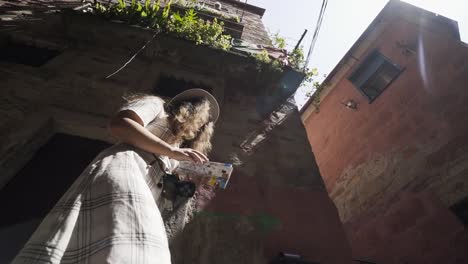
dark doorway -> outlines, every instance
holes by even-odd
[[[0,192],[0,208],[2,215],[0,222],[0,263],[8,263],[18,252],[44,217],[98,153],[110,145],[100,141],[62,134],[55,134],[35,155]]]

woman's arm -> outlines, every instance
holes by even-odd
[[[195,150],[186,148],[177,148],[172,146],[149,131],[143,126],[143,122],[139,116],[134,112],[130,110],[124,110],[119,112],[116,116],[112,118],[109,124],[109,130],[112,135],[121,141],[139,148],[154,154],[167,156],[170,158],[181,161],[193,161],[198,163],[202,163],[209,160],[205,155]]]

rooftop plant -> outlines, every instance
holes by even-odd
[[[288,60],[292,67],[303,72],[306,75],[302,83],[302,86],[311,86],[311,91],[307,93],[307,96],[311,96],[313,91],[317,90],[320,86],[320,82],[314,81],[314,79],[318,74],[318,70],[315,68],[309,69],[305,63],[305,59],[303,47],[302,45],[288,52]],[[286,41],[284,37],[282,37],[278,32],[271,36],[272,41],[272,45],[278,48],[282,49],[286,49]]]
[[[205,8],[195,0],[169,0],[163,7],[160,0],[146,0],[142,2],[138,0],[133,0],[127,4],[125,0],[119,0],[115,3],[103,4],[97,2],[92,11],[93,14],[104,17],[110,20],[118,20],[129,24],[141,26],[189,40],[199,44],[221,49],[228,50],[232,47],[231,42],[231,36],[224,34],[224,23],[215,18],[211,21],[205,21],[197,16],[197,10],[203,12],[210,9]],[[313,77],[317,75],[316,69],[310,70],[304,67],[304,55],[302,46],[288,53],[290,65],[297,70],[304,72],[305,76],[303,85],[311,83],[317,88],[319,84],[313,81]],[[284,70],[281,62],[270,57],[267,51],[263,51],[252,56],[257,62],[257,70],[262,71],[276,73],[280,73]],[[277,32],[272,38],[272,44],[279,48],[284,49],[286,45],[285,41]],[[181,14],[170,9],[173,4],[184,6],[188,10]],[[213,14],[219,16],[219,13]]]
[[[193,41],[197,44],[202,44],[225,50],[231,49],[231,38],[228,34],[223,34],[224,30],[224,26],[223,22],[219,22],[216,18],[212,21],[206,21],[197,17],[197,12],[193,9],[189,9],[183,14],[171,11],[172,0],[167,3],[163,8],[161,5],[160,0],[156,1],[145,0],[144,3],[136,0],[132,0],[129,5],[123,0],[119,0],[114,4],[104,5],[97,2],[93,10],[94,13],[112,20],[119,20],[130,24],[134,24],[164,32],[175,36]]]

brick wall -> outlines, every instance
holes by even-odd
[[[342,221],[347,224],[347,230],[355,256],[360,257],[374,256],[381,263],[463,263],[459,262],[445,262],[436,258],[436,254],[448,254],[448,248],[441,248],[429,242],[441,238],[439,233],[448,232],[441,242],[452,243],[451,250],[461,245],[467,246],[466,240],[449,234],[463,228],[447,208],[468,195],[468,141],[466,137],[468,125],[463,119],[468,113],[466,86],[468,82],[468,46],[460,42],[451,26],[437,22],[438,18],[431,14],[432,20],[413,7],[409,16],[400,15],[408,9],[398,10],[380,20],[381,32],[360,55],[348,61],[355,61],[320,104],[319,111],[311,114],[305,121],[309,139],[328,190],[338,209]],[[365,57],[376,48],[382,54],[403,67],[403,72],[377,99],[370,104],[347,78]],[[401,198],[403,192],[417,196],[425,192],[431,192],[433,199],[423,199],[424,203],[439,207],[437,213],[425,215],[415,201]],[[428,225],[452,225],[447,231],[436,229],[431,232],[426,229]],[[347,108],[341,103],[352,100],[358,103],[356,112]],[[400,226],[400,230],[387,229],[386,233],[377,233],[388,224]],[[399,43],[406,43],[412,51],[404,53]],[[400,210],[412,213],[393,216],[391,212]],[[365,237],[359,236],[358,228],[367,229]],[[386,254],[389,243],[394,245]],[[382,243],[373,243],[374,239],[380,239]],[[419,238],[411,237],[416,234],[421,234]],[[397,256],[404,256],[400,261]]]

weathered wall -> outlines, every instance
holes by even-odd
[[[466,84],[468,80],[468,47],[457,39],[452,30],[441,24],[433,26],[427,16],[423,17],[413,9],[411,16],[397,15],[404,12],[397,10],[380,21],[383,30],[360,57],[353,58],[358,61],[346,72],[320,104],[319,111],[311,114],[305,121],[309,139],[317,158],[317,162],[328,190],[338,209],[342,221],[354,227],[348,229],[354,253],[362,257],[372,253],[370,249],[385,251],[386,247],[382,244],[373,244],[369,237],[359,237],[358,228],[380,229],[385,225],[384,221],[391,210],[418,210],[411,202],[400,201],[400,194],[427,191],[432,192],[435,198],[423,201],[429,203],[439,200],[445,209],[441,209],[435,214],[422,214],[420,219],[411,214],[394,217],[390,220],[404,226],[401,230],[391,230],[378,234],[379,239],[384,239],[393,243],[402,243],[413,250],[413,256],[423,252],[418,250],[431,240],[440,238],[438,233],[428,233],[421,225],[429,220],[434,224],[447,221],[454,225],[453,215],[446,208],[468,195],[468,124],[463,118],[468,115]],[[382,54],[403,67],[403,72],[376,100],[369,104],[347,78],[363,58],[377,48]],[[381,259],[376,263],[459,263],[455,262],[434,262],[410,260],[406,262],[392,262],[391,258]],[[359,104],[356,111],[346,108],[342,103],[352,99]],[[405,242],[415,231],[425,235]],[[402,49],[398,43],[408,44],[409,51]],[[387,254],[404,254],[402,248]],[[367,251],[358,249],[362,243],[368,245]],[[416,228],[411,223],[406,227],[403,221],[414,221]]]
[[[213,6],[215,2],[220,2],[222,5],[222,10],[225,14],[236,15],[241,19],[240,23],[243,27],[242,33],[240,38],[255,44],[270,45],[271,43],[268,33],[262,21],[262,18],[265,11],[264,8],[249,4],[244,1],[230,0],[222,0],[218,1],[214,0],[206,0],[201,2],[207,3],[207,6]],[[11,1],[7,3],[0,2],[0,6],[4,5],[6,7],[0,14],[2,20],[7,21],[25,18],[32,14],[37,15],[38,11],[43,12],[50,9],[54,10],[74,8],[84,5],[85,2],[78,0],[64,0],[60,1],[52,0],[24,0],[20,1]],[[98,0],[103,4],[108,4],[109,1],[105,0]],[[161,1],[163,5],[169,1],[167,0]],[[130,5],[131,0],[124,0]],[[173,3],[177,3],[177,1],[173,1]]]
[[[466,249],[468,244],[468,231],[454,214],[449,213],[446,207],[433,193],[427,192],[412,193],[408,192],[401,192],[398,196],[398,200],[391,203],[382,214],[364,214],[345,227],[352,246],[354,258],[373,261],[375,263],[406,263],[410,264],[417,263],[425,264],[454,263],[468,263],[468,253]]]
[[[269,45],[271,42],[265,27],[262,21],[263,13],[261,8],[256,7],[249,4],[245,4],[245,1],[225,0],[226,1],[221,1],[223,8],[226,8],[230,14],[234,14],[238,15],[242,19],[241,23],[244,27],[241,38],[255,44]],[[214,0],[208,0],[211,2],[219,2]]]
[[[297,86],[268,85],[263,77],[256,73],[256,65],[247,57],[194,45],[188,42],[160,36],[122,71],[108,80],[104,77],[118,68],[151,37],[151,33],[134,27],[85,18],[67,17],[63,20],[59,16],[55,28],[36,26],[33,33],[25,29],[15,38],[40,40],[48,37],[44,32],[57,33],[52,40],[63,48],[63,53],[39,68],[2,62],[0,66],[1,94],[0,166],[3,182],[7,181],[5,171],[14,172],[32,156],[37,147],[32,148],[31,144],[39,145],[57,131],[92,138],[111,141],[106,132],[105,123],[122,101],[121,96],[127,92],[151,92],[161,74],[168,74],[191,81],[204,83],[214,88],[213,93],[219,100],[222,110],[214,141],[213,160],[229,161],[232,153],[241,153],[240,145],[249,133],[257,129],[266,114],[274,108],[280,99],[285,100]],[[300,254],[320,263],[346,263],[350,258],[350,251],[335,208],[326,191],[315,164],[299,115],[296,110],[291,118],[275,130],[269,139],[251,156],[239,155],[243,164],[237,168],[226,190],[199,190],[196,208],[188,208],[190,220],[182,233],[176,235],[172,244],[173,263],[263,263],[282,250]],[[34,135],[43,135],[40,141]]]
[[[197,237],[194,243],[199,243],[202,254],[194,251],[175,257],[177,263],[258,263],[265,263],[280,252],[300,254],[309,260],[321,263],[348,263],[350,259],[350,252],[341,227],[333,204],[329,198],[324,187],[312,154],[308,145],[304,129],[296,109],[290,118],[274,130],[266,141],[252,154],[241,158],[242,165],[237,168],[226,190],[212,193],[207,190],[199,190],[199,204],[204,210],[194,216],[194,220],[187,225],[183,233],[175,240],[174,247],[186,252],[192,245],[191,237]],[[234,90],[229,90],[229,94],[218,129],[227,134],[217,134],[215,141],[216,148],[212,157],[223,159],[233,153],[239,153],[238,147],[247,134],[256,128],[258,113],[251,110],[251,104],[257,102],[260,98],[242,96]],[[228,98],[238,98],[244,103],[239,112],[228,111],[237,105],[237,101]],[[231,239],[244,241],[233,246]],[[212,255],[213,250],[218,253]]]

